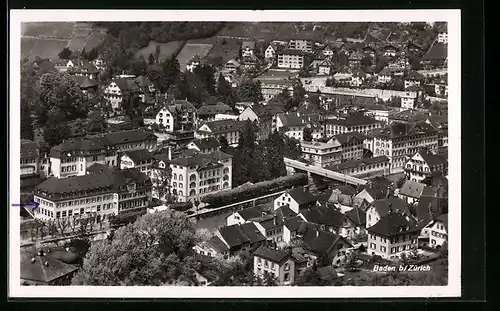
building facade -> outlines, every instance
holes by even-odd
[[[278,68],[298,69],[302,69],[305,65],[305,59],[304,54],[305,53],[300,50],[294,49],[286,49],[278,53],[278,60],[277,64]]]
[[[365,134],[372,130],[382,127],[382,122],[378,121],[373,118],[364,116],[348,116],[344,118],[334,119],[327,119],[325,122],[325,131],[327,136],[337,135],[340,134],[353,132],[357,132]]]
[[[311,161],[314,166],[322,167],[323,168],[330,165],[339,164],[342,159],[342,147],[340,143],[334,141],[330,143],[314,142],[301,141],[301,148],[303,157],[307,160]]]

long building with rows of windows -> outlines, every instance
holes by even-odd
[[[172,171],[171,186],[172,194],[176,196],[180,202],[193,201],[198,199],[206,195],[214,193],[218,191],[231,189],[232,185],[232,156],[220,151],[215,151],[209,154],[205,154],[199,153],[194,155],[178,157],[170,161],[170,167]]]
[[[95,213],[105,218],[112,214],[116,215],[125,211],[130,211],[147,207],[151,199],[152,186],[150,178],[136,169],[118,170],[107,169],[81,176],[74,176],[63,179],[53,178],[47,179],[36,188],[33,201],[41,203],[35,211],[35,217],[41,219],[55,219]]]

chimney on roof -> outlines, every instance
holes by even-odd
[[[319,237],[319,230],[317,229],[315,229],[316,237]]]
[[[388,214],[391,214],[392,212],[392,203],[389,203],[388,210]]]
[[[172,146],[168,146],[168,159],[169,161],[172,160]]]
[[[31,258],[31,262],[34,263],[36,262],[36,260],[33,256],[33,258]]]
[[[275,225],[276,227],[277,223],[277,217],[278,216],[274,215],[273,220],[273,225]]]
[[[44,264],[47,268],[48,266],[48,262],[45,262]]]

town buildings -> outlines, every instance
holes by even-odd
[[[341,118],[335,119],[329,119],[325,120],[325,125],[326,135],[329,136],[352,132],[357,132],[365,134],[369,131],[382,127],[382,122],[376,120],[370,117],[359,115],[356,116],[349,116]]]
[[[183,156],[170,160],[170,166],[172,173],[171,184],[172,194],[175,195],[180,202],[199,200],[200,197],[226,189],[231,189],[232,185],[232,156],[219,151],[215,151],[209,154],[203,154],[201,153],[190,156]]]
[[[21,139],[20,166],[20,173],[21,177],[30,176],[34,175],[39,173],[40,163],[40,158],[37,144],[35,142],[23,139]]]
[[[305,61],[304,52],[301,50],[296,49],[292,49],[288,48],[290,49],[285,49],[279,52],[278,55],[278,60],[277,64],[278,68],[301,69],[305,66]]]
[[[295,263],[291,255],[285,252],[264,246],[260,246],[254,253],[254,273],[256,277],[263,278],[266,272],[277,280],[278,285],[282,286],[291,285],[295,280]]]
[[[338,164],[342,161],[342,145],[336,141],[325,143],[316,141],[312,142],[305,141],[301,141],[301,148],[304,159],[311,161],[312,164],[323,168],[331,165]]]
[[[448,242],[448,214],[443,214],[433,220],[429,226],[429,243],[431,247],[440,247],[444,245],[444,244]]]
[[[367,252],[371,255],[377,255],[390,260],[400,259],[403,253],[406,254],[416,250],[418,245],[418,238],[420,230],[405,216],[395,211],[389,210],[389,213],[381,218],[376,224],[367,228],[368,236],[368,247]]]
[[[447,170],[448,164],[446,159],[444,156],[431,154],[424,150],[418,151],[405,163],[404,169],[407,179],[417,182],[421,182],[425,179],[429,177],[436,172],[440,172],[447,176]]]
[[[284,113],[282,114],[278,114],[277,118],[276,127],[278,131],[282,131],[289,137],[294,138],[298,140],[303,140],[303,132],[306,127],[310,128],[312,135],[313,139],[320,139],[323,135],[323,131],[322,127],[320,123],[320,115],[311,115],[303,116],[299,114],[295,113]]]
[[[145,174],[151,177],[152,166],[155,160],[153,154],[148,151],[144,149],[139,149],[137,150],[131,150],[123,152],[120,159],[120,169],[136,168]]]
[[[375,156],[377,157],[358,159],[348,160],[341,163],[328,166],[327,169],[340,173],[355,177],[362,178],[369,178],[388,175],[390,174],[390,162],[388,157],[384,156]]]
[[[201,139],[208,138],[214,138],[220,141],[220,137],[225,137],[229,145],[235,146],[238,144],[240,132],[243,127],[245,123],[241,121],[233,120],[217,120],[219,121],[204,122],[198,129],[195,133],[195,138]]]
[[[436,152],[438,148],[438,131],[430,125],[424,122],[414,124],[394,123],[380,129],[378,129],[371,133],[373,140],[370,146],[374,156],[386,155],[390,161],[390,167],[391,173],[402,172],[406,163],[410,157],[423,148],[427,148],[428,152]]]
[[[299,214],[302,209],[310,207],[315,205],[317,201],[317,198],[309,192],[309,190],[305,187],[297,187],[293,189],[285,191],[283,194],[274,200],[274,210],[276,210],[283,206],[288,206],[294,213]]]
[[[356,132],[345,133],[336,135],[329,140],[328,143],[333,143],[335,142],[341,146],[342,162],[350,160],[357,160],[362,158],[364,154],[364,142],[368,137],[360,133]]]
[[[290,49],[299,50],[307,53],[311,53],[312,51],[313,42],[311,40],[297,39],[292,39],[294,40],[290,40],[288,46]]]
[[[41,183],[36,189],[34,196],[34,201],[40,203],[39,207],[35,210],[35,217],[44,220],[75,217],[80,215],[84,217],[92,212],[103,218],[138,209],[147,208],[151,199],[151,193],[152,187],[150,178],[136,169],[128,169],[126,170],[104,170],[100,173],[69,177],[64,179],[50,178]]]

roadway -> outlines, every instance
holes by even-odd
[[[288,158],[284,158],[285,166],[293,168],[311,173],[327,178],[347,183],[356,186],[360,185],[364,185],[368,182],[366,180],[354,177],[336,172],[319,167],[311,165],[295,160],[290,159]]]

